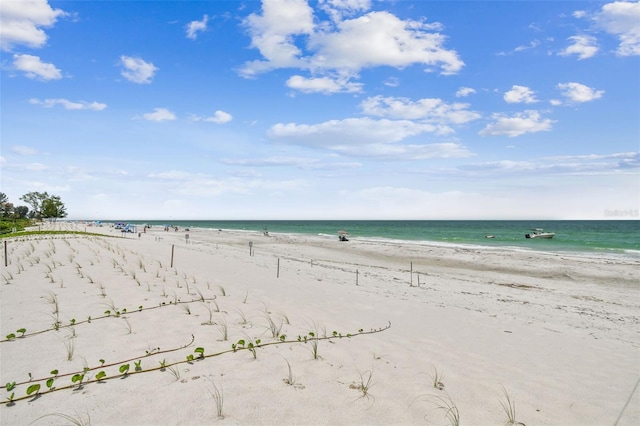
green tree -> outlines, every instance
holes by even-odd
[[[8,198],[5,193],[0,192],[0,214],[2,217],[6,217],[10,216],[13,212],[14,206],[13,208],[13,204],[8,201]]]
[[[26,219],[29,211],[28,207],[24,206],[18,206],[14,208],[14,216],[19,219]]]
[[[45,218],[54,220],[58,218],[62,218],[67,216],[66,209],[64,205],[61,201],[59,196],[50,196],[42,201],[42,217]]]
[[[42,219],[42,204],[44,200],[49,198],[49,194],[46,192],[37,192],[33,191],[35,192],[30,192],[20,197],[20,201],[21,200],[28,204],[31,208],[31,217],[34,217],[38,219]]]
[[[53,219],[65,217],[67,216],[66,209],[59,196],[54,195],[50,195],[46,192],[30,192],[23,195],[20,199],[32,207],[30,216],[39,219],[46,218]]]

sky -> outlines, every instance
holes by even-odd
[[[32,190],[60,196],[70,219],[136,220],[347,219],[639,219],[640,202],[640,3],[636,1],[392,1],[363,0],[163,1],[84,1],[0,0],[0,188],[14,205],[26,205],[18,199]]]

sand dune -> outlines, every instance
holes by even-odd
[[[494,425],[509,422],[509,407],[515,405],[515,421],[528,425],[640,425],[640,261],[629,259],[599,258],[574,255],[351,241],[345,244],[330,238],[191,229],[188,234],[153,228],[142,234],[123,235],[110,228],[56,223],[51,227],[99,232],[105,236],[64,235],[11,238],[7,244],[8,265],[2,269],[1,328],[3,339],[0,345],[1,382],[4,402],[0,410],[1,424],[70,424],[60,414],[94,425],[172,425],[231,424],[256,425],[419,424],[448,425],[457,413],[461,424]]]

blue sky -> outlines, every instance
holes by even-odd
[[[60,196],[72,219],[638,219],[640,194],[640,2],[479,1],[271,0],[260,1],[87,1],[3,0],[0,5],[1,91],[1,189],[15,205],[26,192],[43,191]]]

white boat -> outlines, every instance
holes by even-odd
[[[544,230],[540,228],[535,228],[529,233],[525,234],[525,238],[531,239],[536,238],[550,239],[554,237],[556,233],[550,232],[544,232]]]

